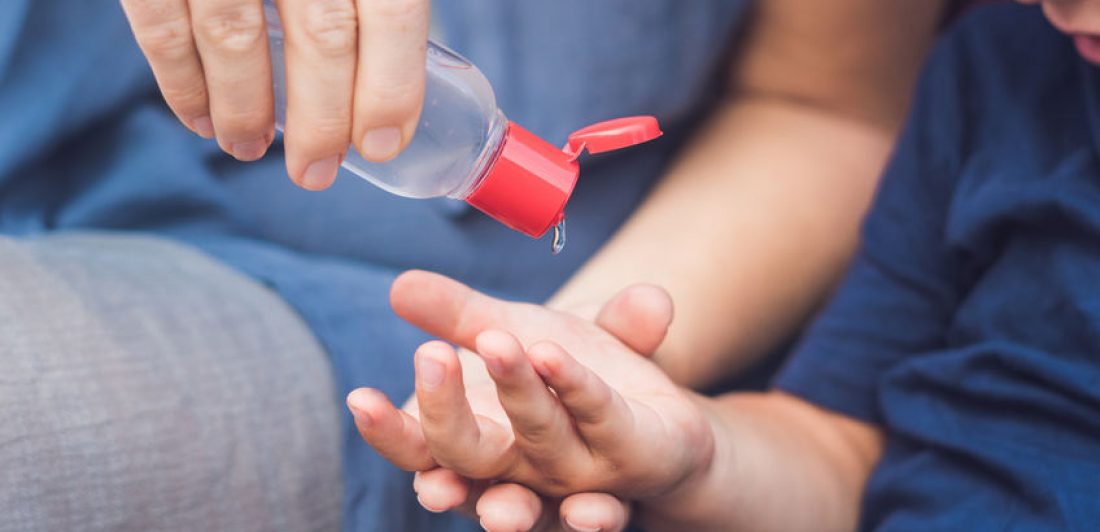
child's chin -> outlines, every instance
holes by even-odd
[[[1073,36],[1074,43],[1080,55],[1088,62],[1096,66],[1100,66],[1100,36],[1078,34]]]

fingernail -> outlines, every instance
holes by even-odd
[[[358,424],[365,426],[369,426],[373,424],[373,418],[365,411],[358,408],[359,407],[351,406],[350,410],[354,419],[355,419]]]
[[[207,139],[214,138],[215,132],[212,121],[207,115],[193,120],[191,124],[194,131],[200,136]]]
[[[576,532],[600,532],[602,529],[598,527],[594,528],[589,528],[578,526],[572,523],[566,518],[566,525]]]
[[[447,510],[444,510],[434,509],[425,504],[419,495],[418,494],[417,499],[419,504],[424,508],[430,512],[435,513],[442,513],[446,511]]]
[[[231,145],[231,152],[234,157],[241,161],[250,162],[260,159],[266,151],[268,144],[264,138],[258,138],[247,142],[235,143]]]
[[[493,357],[484,357],[483,359],[486,366],[491,375],[500,378],[503,374],[503,362],[499,358]]]
[[[355,420],[360,423],[369,425],[373,422],[373,418],[367,412],[360,403],[364,400],[360,397],[363,392],[357,390],[349,394],[346,403]]]
[[[425,388],[430,389],[437,388],[444,381],[445,370],[443,366],[440,362],[425,356],[420,356],[417,363],[418,377]]]
[[[551,368],[547,365],[545,361],[541,360],[533,360],[532,364],[535,370],[542,378],[547,379],[552,378],[552,372]]]
[[[301,187],[311,190],[320,190],[330,185],[335,178],[338,171],[341,160],[340,156],[334,154],[334,156],[314,162],[308,165],[303,175],[301,183]]]
[[[384,162],[394,157],[400,148],[401,140],[401,133],[399,129],[395,127],[385,127],[368,131],[364,136],[360,147],[362,156],[367,159],[374,162]]]

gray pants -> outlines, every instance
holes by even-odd
[[[324,354],[298,317],[277,297],[254,282],[185,247],[149,238],[99,235],[69,235],[21,241],[0,238],[0,531],[159,530],[220,531],[279,530],[302,531],[340,528],[339,410]]]

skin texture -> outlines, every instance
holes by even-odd
[[[476,513],[492,530],[511,530],[517,515],[523,515],[524,530],[538,522],[541,528],[559,526],[568,521],[583,524],[572,528],[614,530],[625,525],[627,507],[611,497],[594,492],[543,501],[517,484],[498,484],[483,494],[484,485],[467,479],[508,479],[536,482],[541,476],[540,460],[553,454],[538,437],[514,439],[510,428],[514,422],[537,433],[539,426],[566,420],[516,341],[532,342],[550,333],[558,342],[536,345],[543,373],[573,375],[573,382],[585,382],[592,377],[577,365],[566,366],[571,359],[560,346],[588,355],[586,361],[599,368],[604,353],[626,352],[634,368],[622,373],[622,361],[604,367],[604,371],[618,371],[624,382],[646,374],[652,387],[638,391],[643,402],[657,396],[661,402],[682,402],[691,400],[640,354],[652,352],[660,344],[671,320],[671,304],[663,290],[644,286],[625,291],[597,312],[595,321],[533,305],[507,303],[481,295],[460,284],[437,275],[414,271],[397,278],[390,297],[396,313],[432,334],[470,348],[478,348],[483,357],[460,360],[452,347],[439,341],[423,345],[416,354],[418,402],[399,412],[379,391],[366,389],[354,391],[347,399],[363,437],[398,467],[419,472],[415,486],[423,506],[435,511],[457,508]],[[633,448],[628,451],[635,456],[670,453],[669,437],[685,437],[683,448],[695,448],[709,440],[702,418],[655,418],[648,406],[638,403],[639,417],[647,427],[663,428],[665,448]],[[584,476],[590,489],[601,488],[608,462],[603,464],[596,453],[587,461],[553,473],[564,490],[572,491],[573,482]],[[519,499],[521,492],[528,503],[518,507],[561,511],[560,517],[515,513],[515,506],[496,499]],[[492,379],[463,378],[463,371],[479,369],[473,376],[487,375],[484,359],[506,385],[497,388]],[[662,473],[669,479],[684,475],[690,455],[684,452],[681,462]],[[618,426],[605,426],[593,419],[593,439],[622,429]],[[505,396],[533,402],[517,409],[503,408]],[[615,487],[647,492],[644,482],[625,482]],[[505,334],[490,327],[512,331]]]
[[[575,309],[605,301],[628,285],[645,282],[666,288],[677,305],[678,319],[654,359],[678,382],[694,387],[707,386],[742,369],[782,346],[814,311],[841,274],[856,246],[858,229],[906,111],[910,89],[941,20],[942,2],[925,0],[843,0],[816,3],[799,0],[770,0],[757,3],[748,25],[749,30],[729,68],[729,90],[709,122],[636,213],[609,243],[548,302],[554,308]]]
[[[863,484],[881,451],[881,438],[873,427],[823,410],[786,394],[732,394],[716,400],[703,398],[677,385],[645,355],[657,347],[673,316],[668,294],[647,284],[626,289],[600,310],[596,322],[542,307],[495,300],[437,274],[410,272],[396,280],[391,296],[395,310],[405,319],[444,340],[476,349],[497,390],[497,403],[488,407],[467,402],[459,359],[450,344],[430,341],[416,352],[418,413],[400,412],[375,390],[357,390],[347,400],[363,437],[383,455],[404,469],[419,471],[415,487],[423,505],[437,511],[457,508],[475,512],[487,530],[619,529],[629,516],[625,506],[606,493],[634,501],[642,510],[640,517],[652,527],[674,529],[755,529],[841,529],[854,527]],[[788,512],[793,500],[801,511]],[[486,480],[498,481],[486,491]],[[537,331],[526,324],[543,324]],[[616,330],[616,323],[633,324]]]
[[[710,446],[709,428],[695,409],[684,407],[669,410],[694,415],[663,417],[649,403],[672,404],[695,401],[692,395],[673,384],[645,356],[660,344],[672,319],[672,304],[663,290],[643,285],[624,291],[597,312],[595,321],[534,305],[507,303],[481,295],[458,283],[434,274],[412,271],[396,280],[390,297],[396,313],[434,335],[477,350],[480,355],[460,361],[453,348],[439,341],[423,345],[416,354],[418,402],[400,412],[377,390],[356,390],[347,399],[363,437],[398,467],[419,472],[414,486],[423,505],[434,512],[456,508],[478,516],[489,530],[543,529],[614,530],[624,527],[630,512],[625,504],[598,491],[543,499],[516,483],[498,483],[487,491],[476,479],[505,479],[541,484],[546,491],[575,492],[580,484],[588,490],[625,490],[642,496],[682,481],[696,455],[685,451],[656,477],[648,479],[619,478],[611,473],[618,463],[601,457],[628,453],[636,463],[654,455],[669,456],[677,449],[698,449]],[[560,437],[573,429],[564,410],[558,407],[557,398],[580,407],[608,400],[631,410],[631,415],[588,419],[578,424],[588,439],[572,441],[568,449],[586,460],[554,462],[569,466],[552,471],[554,482],[542,484],[544,456],[559,456]],[[592,393],[568,394],[569,386],[582,391],[599,380],[564,351],[563,346],[585,355],[587,363],[619,376],[616,385],[637,384],[634,395],[623,398],[606,387]],[[600,442],[625,431],[628,425],[645,427],[652,432],[613,448],[604,448]],[[462,379],[463,370],[494,368],[486,382]],[[542,383],[543,378],[555,378],[561,385],[553,397]],[[529,362],[519,341],[532,345],[538,364]],[[528,428],[529,437],[513,438],[512,424]],[[558,425],[557,434],[540,434],[540,427]],[[558,341],[536,343],[547,332]],[[442,371],[424,369],[429,362],[436,364]],[[611,358],[610,353],[630,353],[627,357]],[[603,482],[616,477],[614,486]],[[656,448],[646,442],[663,442]]]
[[[379,162],[391,159],[406,145],[414,133],[423,100],[427,38],[430,16],[430,0],[277,0],[277,6],[285,29],[288,95],[285,140],[288,173],[298,185],[318,191],[332,184],[349,144],[356,146],[365,158]],[[169,106],[186,126],[204,138],[215,138],[226,152],[245,162],[261,159],[274,138],[274,110],[271,66],[262,0],[121,0],[137,41],[145,54]]]

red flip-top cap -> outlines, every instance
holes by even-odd
[[[662,134],[655,118],[643,116],[617,119],[592,125],[573,133],[564,149],[557,148],[514,123],[510,123],[500,152],[481,182],[465,199],[468,203],[509,227],[535,238],[539,238],[563,219],[565,206],[575,187],[579,172],[576,160],[585,149],[594,154],[620,149],[653,140]]]

